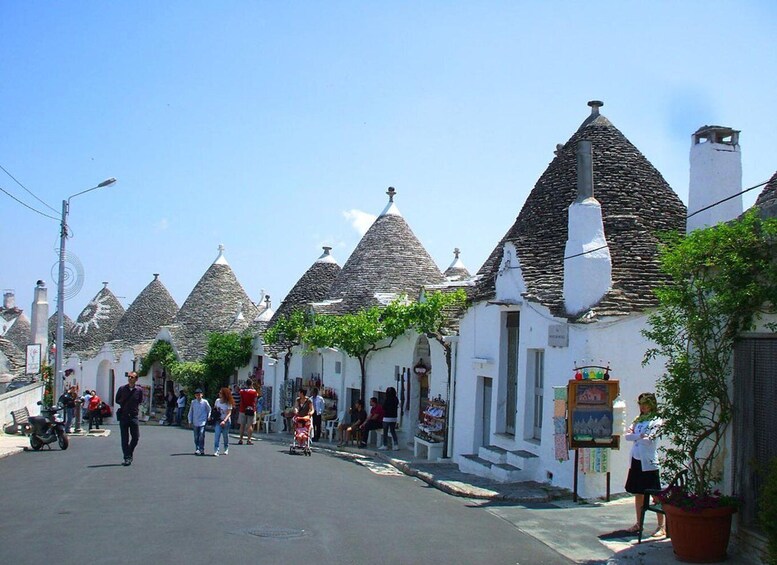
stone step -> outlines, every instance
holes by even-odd
[[[514,451],[510,451],[506,453],[505,462],[513,466],[528,472],[535,471],[539,463],[539,456],[525,450],[516,450]]]
[[[495,445],[490,445],[486,446],[481,446],[478,450],[478,457],[492,463],[503,463],[508,462],[506,458],[508,451]]]
[[[471,455],[463,455],[459,463],[459,470],[464,473],[471,474],[492,480],[502,483],[517,482],[525,481],[531,479],[530,475],[522,469],[507,463],[494,463],[479,456],[471,453]]]
[[[481,458],[474,454],[463,455],[459,463],[459,470],[464,473],[470,474],[486,478],[491,478],[491,469],[492,463],[486,460]]]
[[[495,480],[502,483],[523,481],[524,480],[528,480],[527,474],[522,469],[506,463],[502,463],[500,464],[493,464],[491,468],[491,472],[494,479]]]

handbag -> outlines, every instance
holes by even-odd
[[[221,416],[219,408],[214,404],[214,406],[212,407],[208,422],[211,424],[216,424],[220,422],[221,418]]]
[[[244,412],[245,416],[251,417],[255,415],[255,410],[254,406],[246,406]]]

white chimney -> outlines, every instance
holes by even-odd
[[[598,303],[612,285],[612,263],[608,245],[604,231],[601,206],[594,196],[592,152],[592,141],[580,140],[577,146],[577,198],[570,206],[568,212],[568,237],[565,248],[563,295],[567,313],[571,315],[581,313]],[[599,110],[594,106],[592,112]]]
[[[15,304],[15,295],[12,290],[8,290],[4,292],[3,305],[4,309],[14,309],[16,305]]]
[[[34,300],[31,306],[31,341],[36,344],[40,344],[44,356],[48,353],[48,329],[49,307],[47,296],[47,289],[44,281],[38,279],[34,292]]]
[[[724,222],[738,217],[743,211],[742,197],[740,195],[704,210],[708,206],[741,192],[742,188],[742,174],[741,155],[739,143],[739,131],[724,126],[703,126],[692,135],[692,143],[690,153],[690,172],[687,232]]]

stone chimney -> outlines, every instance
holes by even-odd
[[[4,309],[14,309],[16,305],[15,304],[15,295],[13,290],[6,290],[4,293],[3,305]]]
[[[592,145],[591,141],[581,139],[577,146],[577,199],[569,206],[568,217],[568,237],[565,248],[563,293],[566,312],[571,315],[579,314],[598,303],[612,285],[612,263],[607,240],[604,231],[601,206],[594,196]],[[593,106],[592,111],[598,113],[598,106]]]
[[[48,330],[49,304],[47,298],[47,289],[44,281],[38,279],[34,292],[34,300],[31,306],[31,343],[40,344],[42,353],[44,360],[48,350]]]
[[[704,210],[709,206],[742,191],[742,174],[741,153],[739,143],[739,131],[724,126],[702,126],[692,136],[692,143],[690,151],[690,172],[687,232],[731,220],[742,214],[743,210],[742,196],[740,195]]]

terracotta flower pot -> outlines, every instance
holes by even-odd
[[[736,512],[736,508],[729,506],[702,510],[695,512],[690,512],[665,503],[663,507],[666,514],[669,533],[676,558],[681,561],[696,563],[712,563],[725,560],[730,536],[732,515]]]

